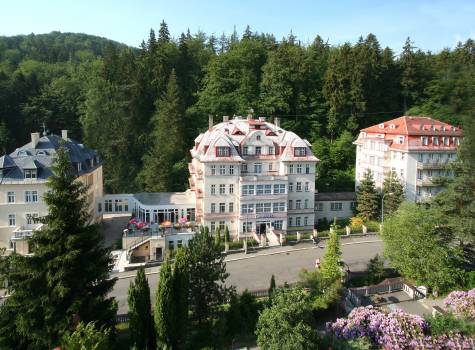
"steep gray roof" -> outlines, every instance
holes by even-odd
[[[62,138],[56,135],[47,135],[39,138],[36,146],[31,142],[23,146],[18,148],[9,155],[0,156],[0,169],[3,173],[0,177],[0,183],[24,181],[24,171],[27,169],[37,169],[37,180],[45,180],[52,175],[51,167],[53,163],[56,153],[60,146]],[[101,165],[100,161],[95,150],[89,149],[68,137],[64,142],[69,154],[70,160],[78,176],[87,173]],[[78,171],[78,163],[81,163],[81,171]],[[25,179],[28,181],[35,181],[31,179]]]

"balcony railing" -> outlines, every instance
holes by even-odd
[[[423,178],[425,179],[417,179],[416,181],[416,185],[419,186],[439,186],[438,184],[434,184],[432,179],[428,178]]]
[[[417,162],[417,168],[420,169],[440,169],[445,167],[451,162],[447,161],[439,161],[435,162]]]

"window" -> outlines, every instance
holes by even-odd
[[[416,187],[416,191],[417,195],[419,195],[420,197],[421,193],[421,187],[417,186],[419,187]]]
[[[213,184],[211,186],[211,194],[216,194],[216,186],[217,185]]]
[[[38,202],[38,195],[37,191],[25,191],[25,202],[28,203],[34,203]]]
[[[309,182],[305,182],[305,187],[304,188],[305,192],[309,192]]]
[[[305,173],[308,174],[310,173],[310,164],[306,164],[305,167],[305,171],[306,169]]]
[[[247,164],[242,164],[241,167],[241,172],[243,173],[247,173],[248,169]]]
[[[304,217],[304,226],[308,226],[308,217]]]
[[[443,142],[445,146],[449,146],[450,141],[449,137],[443,137]]]
[[[261,148],[260,146],[256,146],[255,149],[255,155],[261,155]]]
[[[421,139],[422,145],[427,146],[428,144],[428,137],[426,136],[422,136]]]
[[[216,147],[216,155],[219,157],[226,157],[230,155],[230,148],[228,147]]]
[[[31,225],[35,223],[35,218],[36,220],[39,216],[38,213],[26,213],[25,215],[26,223],[27,225]]]
[[[35,179],[37,176],[37,170],[35,169],[26,169],[24,173],[24,178],[27,179]]]
[[[256,203],[256,213],[262,213],[264,210],[264,204],[262,203]]]
[[[301,209],[301,200],[296,200],[296,209]]]
[[[102,203],[100,202],[98,202],[98,212],[101,213],[102,211]]]
[[[417,170],[417,179],[421,180],[422,178],[422,171],[421,170]]]
[[[220,165],[219,170],[220,175],[225,175],[226,173],[226,169],[225,165]]]
[[[292,174],[294,173],[294,166],[295,165],[291,164],[289,166],[289,173]]]
[[[295,224],[297,227],[301,226],[301,217],[296,217]]]
[[[292,227],[293,225],[293,221],[292,217],[289,217],[288,220],[288,227]]]
[[[112,212],[112,200],[105,200],[104,207],[105,205],[105,212]]]
[[[219,227],[222,232],[224,230],[226,225],[225,226],[225,221],[220,221],[219,223]]]
[[[316,207],[315,208],[316,211],[323,211],[323,203],[315,203]]]
[[[283,224],[283,220],[275,220],[273,223],[273,225],[274,229],[278,230],[282,230]]]
[[[178,240],[176,241],[177,243],[177,247],[178,249],[182,247],[183,245],[183,240]]]
[[[234,175],[234,165],[230,165],[229,168],[229,175]]]
[[[225,211],[225,203],[219,203],[219,211],[220,213],[224,213]]]
[[[304,204],[305,202],[304,207],[306,209],[308,209],[308,205],[309,201],[308,199],[305,199]]]
[[[274,194],[284,194],[285,192],[285,184],[274,184]]]
[[[288,203],[288,208],[289,210],[293,208],[293,200],[289,200]]]
[[[342,209],[342,203],[340,202],[332,202],[331,205],[331,211],[341,211]]]
[[[233,194],[234,192],[234,184],[229,184],[229,194]]]
[[[294,150],[294,156],[306,156],[306,147],[295,147]]]
[[[243,155],[248,155],[248,147],[246,146],[243,147],[243,153],[242,151]]]
[[[7,194],[7,203],[15,203],[15,192],[12,191],[8,191]]]
[[[264,194],[264,185],[256,185],[256,195],[260,195]]]
[[[459,137],[455,137],[454,140],[455,145],[458,146],[460,145],[460,138]]]
[[[399,144],[403,144],[404,142],[404,136],[398,136],[397,139],[397,143]]]
[[[355,201],[351,202],[350,203],[350,209],[352,210],[356,210],[357,206],[357,202],[353,202]]]
[[[243,196],[248,195],[254,195],[254,185],[243,185],[242,188],[242,194]]]
[[[423,162],[423,153],[419,153],[418,156],[418,160],[419,162]]]
[[[434,145],[439,145],[439,138],[437,137],[432,137],[432,141]]]
[[[370,164],[373,165],[375,164],[375,157],[374,156],[370,156]]]
[[[216,166],[215,165],[211,165],[211,175],[216,175]]]
[[[272,194],[272,186],[271,184],[268,184],[264,185],[264,194]]]
[[[297,182],[296,185],[296,190],[297,192],[301,192],[302,190],[302,184],[301,182]]]
[[[243,232],[252,232],[252,222],[243,222]]]
[[[216,228],[216,224],[213,220],[210,224],[211,225],[210,230],[212,232],[214,232]]]
[[[262,172],[262,164],[260,163],[255,163],[254,166],[254,173],[259,174],[263,173]]]
[[[302,164],[297,164],[297,174],[301,174],[302,172]]]
[[[274,202],[273,205],[273,212],[285,212],[285,202]]]
[[[270,155],[274,155],[275,151],[274,147],[273,146],[269,146],[268,149],[268,154]]]
[[[81,172],[82,170],[82,163],[80,162],[77,163],[77,168],[78,172]]]
[[[9,214],[8,216],[8,220],[9,226],[16,226],[16,214]]]
[[[293,183],[289,183],[289,192],[293,192]]]
[[[215,213],[216,211],[216,203],[211,203],[211,213]]]
[[[257,135],[256,138],[257,141],[260,141],[261,139],[261,135]]]
[[[254,204],[242,204],[241,207],[241,213],[244,214],[252,214],[254,211]]]
[[[273,171],[273,165],[274,164],[270,163],[268,165],[268,170],[269,172]]]
[[[225,194],[225,184],[220,184],[219,187],[219,194]]]
[[[232,213],[234,212],[234,203],[232,202],[230,202],[228,206],[229,206],[229,212]]]

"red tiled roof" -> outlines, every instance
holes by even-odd
[[[456,127],[452,130],[453,126],[449,124],[428,117],[414,116],[403,116],[398,118],[375,125],[369,127],[361,130],[363,132],[369,133],[386,134],[409,135],[422,135],[459,136],[461,135],[461,131],[460,127]]]

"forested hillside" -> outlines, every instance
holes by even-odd
[[[242,35],[220,36],[184,33],[177,39],[171,38],[166,24],[162,22],[157,34],[152,30],[139,49],[130,48],[105,39],[79,34],[56,33],[15,37],[0,37],[0,147],[7,152],[28,141],[30,132],[40,130],[43,122],[52,133],[67,127],[72,136],[99,150],[104,160],[105,186],[108,192],[130,192],[142,190],[182,190],[186,187],[188,152],[197,134],[207,127],[208,115],[243,115],[252,107],[257,115],[279,116],[284,127],[296,132],[310,141],[319,159],[317,189],[322,190],[353,190],[355,151],[352,142],[360,128],[405,114],[422,114],[460,125],[464,116],[474,113],[475,79],[475,43],[470,39],[453,49],[434,53],[420,51],[410,39],[401,44],[401,54],[397,56],[391,48],[381,48],[375,35],[369,34],[354,44],[335,46],[317,36],[313,42],[304,45],[293,34],[278,41],[273,35],[253,32],[248,28]]]

